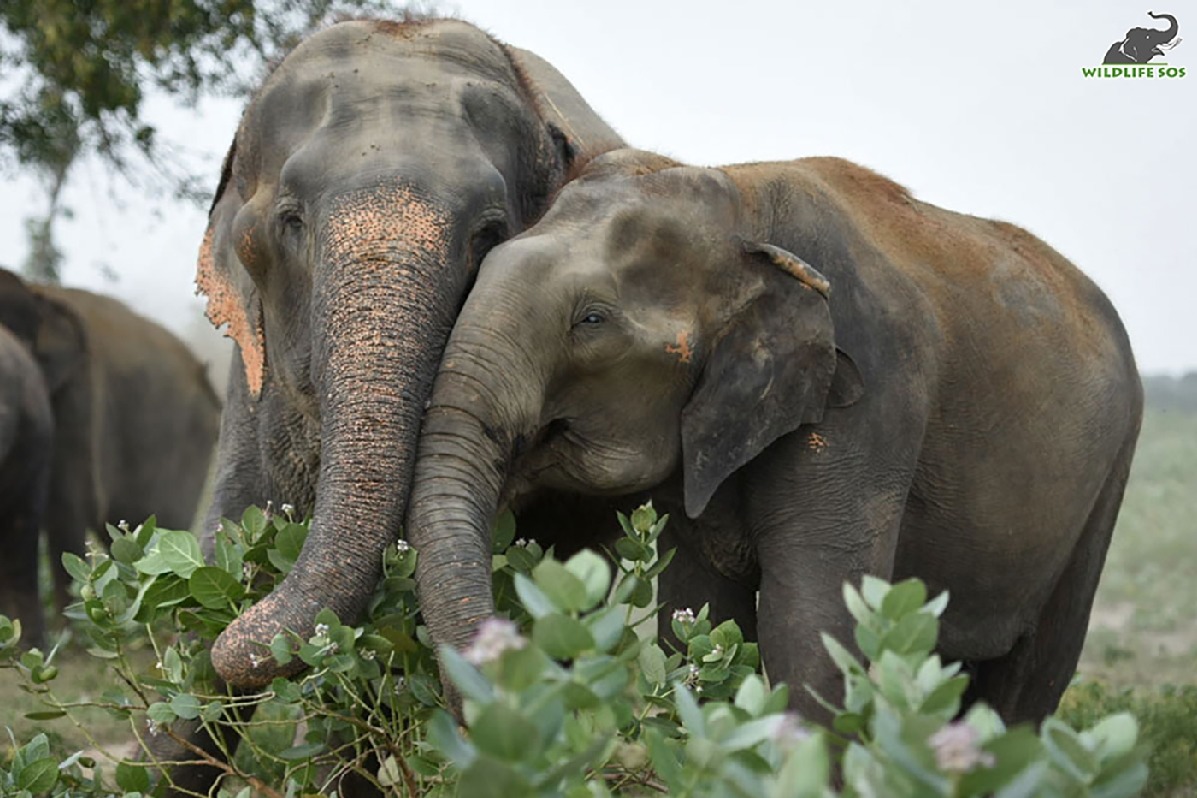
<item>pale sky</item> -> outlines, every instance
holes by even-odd
[[[1176,373],[1197,367],[1197,0],[1184,0],[1166,7],[1123,0],[979,3],[920,0],[831,3],[671,0],[605,0],[582,3],[459,0],[440,4],[509,43],[534,51],[556,65],[631,144],[703,165],[833,154],[858,161],[906,185],[920,198],[954,210],[999,218],[1024,226],[1069,257],[1107,292],[1122,315],[1143,371]],[[64,282],[118,294],[178,331],[189,327],[200,302],[193,295],[194,258],[206,222],[203,210],[162,199],[147,201],[124,189],[113,198],[103,168],[89,162],[75,173],[66,198],[76,217],[60,225],[59,238],[67,256]],[[1183,41],[1162,60],[1189,73],[1181,79],[1095,79],[1082,77],[1081,67],[1099,65],[1106,50],[1132,27],[1160,27],[1147,10],[1175,14]],[[158,99],[150,110],[162,136],[194,152],[214,182],[239,114],[240,103],[216,100],[188,110]],[[0,191],[0,263],[16,267],[26,254],[23,218],[41,198],[24,178]],[[103,277],[101,262],[118,272],[116,284]]]

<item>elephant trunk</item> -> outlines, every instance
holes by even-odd
[[[1163,36],[1159,43],[1164,43],[1172,40],[1178,34],[1178,24],[1175,16],[1167,14],[1156,14],[1152,12],[1148,12],[1149,16],[1156,19],[1166,19],[1169,23],[1169,29],[1157,32]]]
[[[536,404],[541,379],[528,362],[505,358],[503,363],[485,363],[472,353],[485,352],[493,359],[504,346],[484,331],[485,325],[475,328],[468,325],[468,302],[446,352],[424,421],[406,525],[407,538],[418,550],[416,578],[423,616],[435,643],[464,648],[470,641],[479,623],[494,612],[491,584],[491,524],[498,509],[520,433],[528,431],[537,415]],[[462,345],[464,339],[487,337],[476,346]],[[446,683],[451,704],[455,695]]]
[[[248,610],[224,631],[212,649],[212,663],[225,681],[240,687],[258,687],[302,669],[301,663],[278,666],[266,648],[275,635],[290,630],[305,639],[314,634],[314,617],[328,607],[345,623],[356,621],[376,587],[386,546],[396,540],[405,509],[423,405],[449,329],[464,277],[449,264],[447,216],[434,205],[403,197],[380,198],[377,190],[346,196],[332,218],[314,287],[312,378],[318,392],[321,423],[321,462],[311,529],[299,558],[285,580],[266,598]]]

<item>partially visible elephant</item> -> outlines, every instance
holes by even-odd
[[[679,550],[659,585],[665,613],[710,602],[716,619],[734,618],[760,644],[769,675],[790,684],[793,707],[815,718],[827,715],[801,686],[836,700],[843,689],[818,633],[852,643],[852,621],[841,600],[841,587],[871,573],[891,580],[913,576],[952,596],[941,627],[940,652],[973,667],[974,691],[1010,721],[1038,719],[1052,711],[1072,676],[1139,431],[1143,394],[1129,343],[1114,308],[1091,281],[1046,244],[1013,225],[953,213],[917,200],[894,182],[846,161],[829,157],[701,170],[641,151],[618,151],[591,162],[535,227],[489,253],[451,335],[422,428],[405,534],[420,553],[416,574],[423,615],[436,643],[464,646],[491,611],[491,520],[503,504],[516,509],[520,531],[575,549],[611,518],[578,513],[567,523],[542,523],[585,496],[630,504],[646,491],[671,518],[663,545]]]
[[[26,343],[43,371],[55,419],[51,478],[43,521],[52,562],[57,566],[64,552],[84,554],[86,530],[92,529],[105,539],[104,524],[123,520],[138,521],[154,513],[163,527],[188,529],[193,524],[219,428],[220,402],[209,384],[205,367],[175,335],[112,298],[79,289],[27,283],[6,271],[0,285],[0,323],[13,329]],[[63,569],[54,567],[56,604],[60,610],[69,602],[69,578]]]
[[[22,628],[22,642],[28,646],[44,646],[44,619],[39,597],[37,558],[39,530],[50,476],[53,433],[53,420],[48,393],[40,370],[26,344],[5,326],[0,325],[0,552],[0,612],[20,621]],[[0,292],[8,273],[0,269]]]
[[[213,647],[212,660],[219,674],[236,687],[261,686],[303,664],[281,667],[269,656],[269,641],[284,629],[310,636],[318,610],[327,606],[348,622],[357,617],[380,574],[382,551],[396,539],[405,510],[419,424],[445,341],[482,258],[490,248],[539,218],[575,160],[621,145],[620,140],[555,69],[530,52],[500,43],[472,25],[456,20],[413,18],[402,21],[345,21],[324,29],[297,45],[250,100],[226,160],[199,260],[197,284],[208,297],[208,316],[237,342],[217,456],[215,495],[204,526],[211,532],[223,517],[238,518],[248,505],[289,502],[301,514],[313,513],[310,534],[294,568],[277,590],[230,625]]]
[[[1169,49],[1179,42],[1173,41],[1178,34],[1178,23],[1174,16],[1167,14],[1156,14],[1149,11],[1148,16],[1157,19],[1166,19],[1170,26],[1164,30],[1152,28],[1133,28],[1128,31],[1124,39],[1111,45],[1102,63],[1112,64],[1149,63],[1154,57],[1163,55],[1162,47]]]

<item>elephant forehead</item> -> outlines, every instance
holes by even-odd
[[[327,247],[331,254],[374,253],[389,250],[401,250],[443,259],[447,254],[450,216],[441,205],[425,196],[412,186],[390,184],[349,192],[334,199],[328,225]]]

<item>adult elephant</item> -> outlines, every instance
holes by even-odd
[[[199,260],[197,284],[209,297],[208,315],[237,342],[220,438],[215,495],[205,526],[212,531],[223,517],[238,518],[247,505],[286,501],[313,517],[309,538],[294,568],[277,590],[229,626],[211,650],[215,669],[232,685],[253,688],[288,672],[268,655],[267,643],[283,629],[310,636],[318,610],[327,606],[347,621],[357,617],[379,576],[382,550],[395,539],[405,511],[418,428],[445,341],[480,260],[492,246],[528,226],[542,213],[577,155],[588,156],[620,144],[618,138],[556,70],[532,53],[502,44],[468,23],[440,18],[401,21],[345,21],[315,34],[296,47],[267,78],[248,105],[227,158]]]
[[[850,643],[853,623],[841,600],[841,586],[870,573],[893,580],[915,575],[952,598],[942,623],[941,654],[976,666],[973,698],[984,698],[1009,721],[1038,719],[1052,711],[1072,675],[1139,430],[1143,395],[1131,349],[1117,314],[1097,287],[1052,248],[1013,225],[960,215],[917,201],[896,183],[833,157],[700,170],[640,151],[620,151],[593,161],[535,227],[489,254],[448,343],[421,434],[406,533],[420,553],[416,575],[423,613],[435,641],[463,647],[491,609],[489,529],[497,509],[506,502],[535,520],[573,495],[628,496],[647,489],[671,518],[668,541],[679,553],[660,583],[665,612],[710,602],[716,618],[735,618],[759,640],[770,676],[833,698],[841,693],[837,670],[821,647],[820,631]],[[805,714],[826,717],[805,690],[793,689],[790,701]],[[566,528],[573,548],[581,543],[582,522]],[[523,525],[522,534],[551,534],[550,528]]]
[[[1149,63],[1154,57],[1163,55],[1162,46],[1169,49],[1177,43],[1173,41],[1178,34],[1178,23],[1173,15],[1148,12],[1149,16],[1156,19],[1167,19],[1169,27],[1163,30],[1152,28],[1133,28],[1128,31],[1124,39],[1111,45],[1102,63],[1112,64]]]
[[[51,468],[50,456],[53,437],[53,420],[48,393],[42,374],[25,341],[0,324],[0,545],[4,553],[0,560],[0,612],[21,621],[23,644],[40,647],[44,645],[44,619],[39,597],[37,557],[39,533]],[[0,291],[3,286],[5,273],[0,270]]]
[[[55,423],[50,484],[43,522],[52,563],[59,563],[64,551],[82,555],[88,528],[102,535],[105,524],[156,515],[161,526],[188,529],[193,524],[218,431],[220,403],[208,380],[205,367],[176,336],[113,298],[79,289],[27,283],[8,271],[0,281],[0,323],[11,328],[27,345],[41,368],[50,396]],[[62,568],[54,568],[56,606],[61,610],[69,601],[69,578]]]

